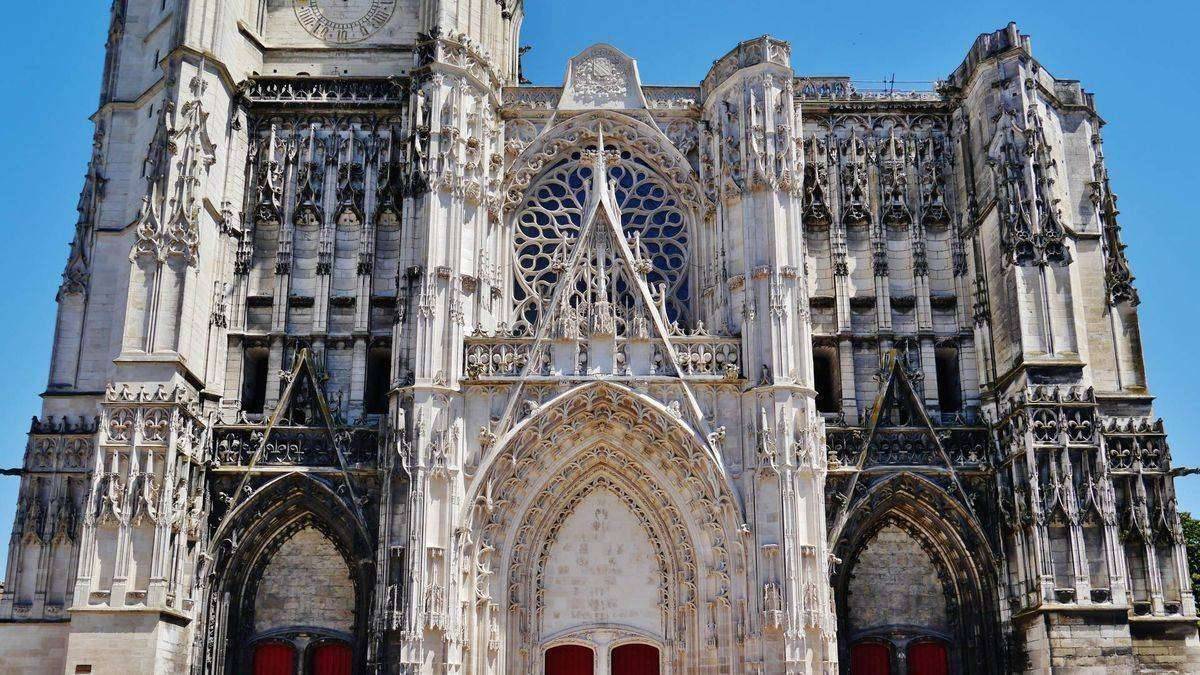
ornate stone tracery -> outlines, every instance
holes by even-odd
[[[582,242],[577,241],[591,184],[591,169],[584,155],[595,148],[585,148],[575,152],[549,169],[529,190],[528,196],[514,219],[514,244],[517,253],[514,298],[517,303],[515,329],[530,331],[547,311],[541,304],[553,291],[571,249]],[[615,189],[624,232],[638,244],[637,257],[647,261],[646,281],[660,293],[668,320],[686,324],[690,313],[688,268],[690,247],[687,215],[675,196],[668,192],[651,168],[625,151],[620,154],[620,161],[609,164],[609,182]],[[625,324],[638,301],[636,292],[619,272],[616,251],[609,251],[591,263],[595,273],[608,275],[621,335],[626,333]]]

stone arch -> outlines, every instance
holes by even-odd
[[[531,535],[532,545],[526,549],[519,545],[512,549],[509,564],[509,605],[516,608],[524,599],[533,610],[530,629],[535,630],[538,644],[596,624],[584,616],[555,620],[547,614],[551,600],[549,582],[554,571],[549,565],[563,543],[566,525],[586,514],[581,511],[585,505],[606,508],[613,504],[631,514],[635,522],[634,531],[624,533],[631,544],[648,543],[653,557],[649,562],[654,580],[652,603],[660,614],[655,622],[646,623],[619,611],[604,619],[605,623],[619,624],[622,629],[639,629],[662,640],[667,633],[666,608],[677,605],[677,588],[694,586],[696,573],[694,556],[690,542],[692,533],[679,526],[678,513],[670,504],[665,504],[644,493],[629,477],[601,460],[568,479],[576,482],[566,494],[559,494],[556,488],[548,486],[537,497],[559,497],[544,508],[527,512],[527,521],[515,531]],[[524,591],[514,577],[527,567],[533,574],[529,585],[533,596],[521,598]],[[641,580],[633,578],[635,570],[627,570],[622,579],[636,588]],[[624,592],[644,590],[626,586]],[[671,541],[670,536],[689,538]],[[597,530],[596,537],[603,537],[604,533]],[[677,527],[671,528],[673,518]]]
[[[737,601],[749,597],[746,555],[739,537],[743,520],[722,466],[711,461],[705,449],[678,419],[629,390],[607,383],[593,383],[569,392],[547,403],[505,437],[475,476],[462,519],[477,538],[463,552],[465,584],[476,589],[476,600],[497,608],[495,632],[505,637],[502,659],[510,672],[531,672],[544,640],[565,637],[542,634],[540,619],[545,562],[557,530],[579,502],[597,488],[613,491],[638,518],[651,541],[663,575],[663,629],[654,632],[655,643],[671,646],[664,659],[677,670],[699,667],[702,659],[716,657],[700,653],[702,626],[732,624]],[[627,635],[629,626],[606,626],[597,621],[586,630],[615,630],[617,635]]]
[[[837,605],[840,661],[848,665],[850,645],[859,640],[881,639],[891,642],[899,654],[913,640],[934,639],[948,643],[953,672],[1003,673],[1005,657],[1000,629],[996,561],[987,539],[973,514],[932,478],[903,472],[880,478],[851,505],[841,523],[836,524],[831,537],[833,555],[840,561],[834,570],[832,584]],[[936,572],[936,586],[930,590],[930,602],[944,603],[945,626],[888,624],[851,626],[850,593],[856,569],[866,549],[882,534],[900,532],[925,554]]]
[[[658,127],[620,112],[605,110],[594,110],[567,117],[553,124],[534,139],[518,154],[504,182],[505,209],[510,215],[521,202],[532,183],[558,161],[596,139],[599,127],[603,126],[606,141],[627,148],[651,167],[675,190],[681,201],[691,209],[696,223],[708,212],[709,206],[698,175],[687,159]]]
[[[353,649],[355,662],[361,664],[366,652],[368,623],[373,583],[373,544],[361,519],[338,493],[336,484],[312,474],[291,473],[269,480],[236,507],[212,538],[202,582],[207,585],[203,639],[207,672],[243,672],[249,668],[250,646],[263,640],[292,641],[302,648],[305,644],[326,641],[346,642]],[[260,626],[256,624],[260,585],[280,551],[300,533],[317,533],[334,550],[345,567],[334,565],[337,573],[346,572],[352,587],[352,618],[347,625],[324,625]],[[321,584],[321,579],[305,579],[304,583]]]
[[[727,505],[734,510],[739,524],[746,521],[723,459],[707,441],[673,409],[651,397],[621,384],[591,380],[524,411],[524,417],[486,448],[467,485],[462,522],[467,522],[480,499],[496,499],[484,493],[504,487],[496,480],[500,472],[509,471],[520,462],[531,463],[545,460],[536,453],[540,448],[577,437],[582,427],[594,424],[598,420],[610,420],[614,426],[622,425],[636,437],[640,446],[647,437],[669,453],[670,462],[686,470],[690,483],[697,483],[712,501]],[[508,466],[497,468],[501,462]]]

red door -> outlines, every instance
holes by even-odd
[[[949,671],[948,654],[945,645],[939,642],[924,641],[911,644],[908,649],[908,671],[910,675],[948,675]]]
[[[632,643],[619,646],[611,652],[611,675],[659,675],[659,651],[656,647],[646,644]]]
[[[851,675],[890,675],[890,650],[888,646],[882,643],[874,642],[864,642],[854,645],[851,649]]]
[[[296,652],[293,646],[283,643],[270,642],[261,643],[255,647],[253,661],[253,675],[294,675],[296,671]]]
[[[612,651],[612,675],[659,675],[659,648],[654,646],[638,644],[631,644],[627,645],[621,645]]]
[[[352,649],[344,643],[324,643],[314,649],[312,659],[312,675],[351,675],[352,663]]]
[[[594,675],[594,658],[593,651],[586,647],[578,645],[561,645],[547,650],[545,657],[545,675]]]

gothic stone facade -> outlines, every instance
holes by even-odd
[[[861,91],[847,79],[796,74],[789,44],[767,37],[746,41],[716,61],[700,86],[644,86],[630,57],[604,44],[571,58],[562,87],[524,86],[519,75],[520,0],[115,0],[92,157],[61,289],[49,385],[30,431],[0,607],[0,671],[28,673],[804,673],[1197,672],[1200,650],[1165,435],[1145,383],[1133,287],[1091,95],[1044,70],[1015,26],[979,36],[960,66],[931,92]]]

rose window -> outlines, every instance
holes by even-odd
[[[579,150],[550,169],[531,188],[515,220],[516,271],[514,285],[517,330],[533,332],[541,315],[547,314],[547,306],[580,233],[584,211],[592,186],[592,166]],[[628,152],[621,152],[619,161],[609,162],[609,183],[614,189],[627,243],[637,246],[636,256],[651,262],[645,277],[658,307],[665,307],[667,322],[687,323],[689,299],[687,278],[688,236],[683,208],[648,166]],[[597,266],[596,251],[584,256],[589,271],[576,277],[577,292],[596,280],[587,278],[597,270],[604,270],[614,305],[619,333],[623,335],[631,315],[640,308],[641,298],[612,250],[599,252],[609,262]]]

